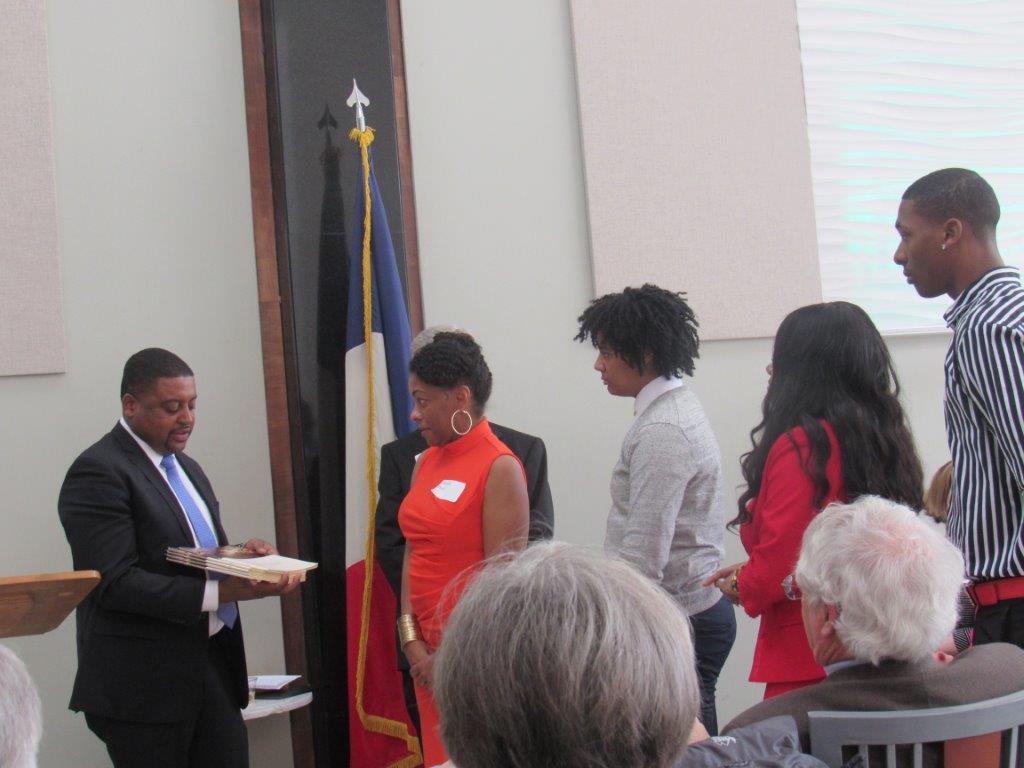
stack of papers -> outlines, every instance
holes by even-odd
[[[228,546],[215,548],[199,548],[177,547],[167,548],[166,557],[168,561],[187,566],[257,581],[278,582],[286,575],[292,573],[300,573],[304,582],[306,572],[317,567],[317,563],[275,555],[259,555],[239,546]]]

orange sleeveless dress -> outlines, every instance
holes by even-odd
[[[493,433],[487,420],[483,419],[467,434],[443,446],[430,447],[422,454],[414,483],[400,506],[399,523],[408,546],[408,583],[410,602],[425,641],[434,650],[439,645],[444,624],[475,569],[484,559],[482,512],[485,486],[492,464],[501,455],[514,455]],[[438,713],[431,691],[416,685],[415,689],[419,711],[424,763],[428,768],[445,762],[447,757],[440,738]]]

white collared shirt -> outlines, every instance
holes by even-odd
[[[223,627],[223,623],[217,615],[216,611],[219,605],[219,582],[208,577],[205,586],[201,610],[209,613],[209,636],[213,635]],[[175,499],[176,495],[168,480],[166,471],[161,463],[164,457],[136,434],[122,417],[118,420],[121,425],[136,442],[163,478]],[[176,459],[174,463],[178,464],[179,474],[183,484],[205,520],[211,531],[216,531],[210,512],[204,500]],[[188,515],[184,514],[190,530],[195,546],[200,546]]]
[[[667,378],[663,376],[658,376],[643,387],[635,397],[634,406],[634,416],[637,417],[641,415],[653,401],[661,395],[684,385],[682,379],[677,377]]]
[[[848,659],[846,660],[841,660],[824,666],[823,668],[825,671],[827,677],[843,669],[870,663],[871,662],[855,659]]]

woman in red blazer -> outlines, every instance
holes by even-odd
[[[919,509],[922,503],[923,472],[898,395],[899,384],[883,339],[863,309],[844,301],[800,307],[783,320],[775,339],[761,421],[751,432],[752,450],[740,459],[747,487],[738,502],[739,513],[729,526],[739,526],[741,540],[750,560],[720,570],[708,580],[760,623],[749,680],[766,683],[765,699],[819,681],[825,674],[812,657],[803,626],[800,603],[792,584],[783,583],[794,568],[805,528],[819,511],[833,501],[847,502],[863,494],[879,495]]]

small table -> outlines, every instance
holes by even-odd
[[[241,710],[243,720],[248,721],[276,714],[284,713],[310,704],[313,696],[312,692],[309,691],[284,698],[268,699],[256,699],[250,702],[247,707]]]

